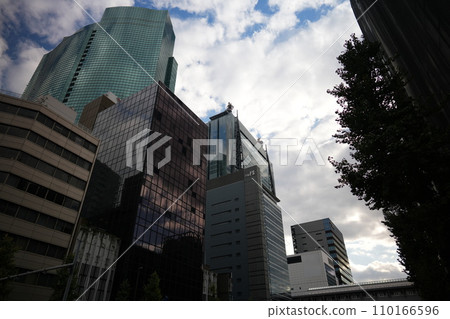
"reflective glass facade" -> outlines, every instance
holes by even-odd
[[[231,112],[228,110],[211,118],[209,124],[209,139],[221,141],[222,147],[216,142],[211,142],[208,154],[217,154],[216,160],[208,161],[208,180],[205,249],[206,264],[215,272],[232,272],[234,300],[285,300],[289,294],[289,276],[287,264],[281,210],[277,205],[271,165],[262,143],[256,140]]]
[[[150,229],[127,253],[117,265],[112,300],[116,297],[122,283],[128,281],[132,288],[131,300],[143,300],[143,287],[152,271],[156,271],[159,275],[162,294],[169,300],[201,300],[202,292],[202,250],[203,242],[206,171],[206,161],[199,165],[193,165],[192,143],[193,139],[205,139],[207,135],[207,126],[174,95],[163,91],[158,85],[154,84],[103,111],[98,116],[92,133],[102,140],[88,191],[82,215],[95,225],[107,230],[121,239],[121,253],[150,226],[154,225]],[[126,161],[126,141],[146,129],[150,129],[152,133],[161,133],[161,137],[170,137],[168,141],[154,151],[153,155],[154,167],[146,167],[147,160],[143,159],[146,173],[136,170],[136,166],[128,167]],[[170,161],[161,167],[157,166],[170,153]],[[135,158],[138,153],[136,148],[133,152],[134,163],[139,160]],[[193,186],[183,195],[187,188]]]
[[[208,179],[212,179],[229,174],[243,168],[248,168],[257,165],[261,173],[263,185],[271,192],[275,193],[275,188],[273,180],[271,163],[269,161],[267,151],[264,149],[263,144],[256,140],[240,121],[230,112],[227,111],[212,117],[208,124],[209,128],[209,138],[215,140],[221,140],[223,148],[217,150],[217,160],[209,161],[208,172]],[[210,148],[210,153],[215,153],[214,149]]]
[[[154,82],[151,77],[158,81],[163,81],[173,92],[175,87],[177,65],[176,61],[172,56],[174,47],[175,37],[168,11],[161,11],[135,7],[115,7],[106,9],[100,22],[101,28],[96,24],[85,26],[72,35],[64,38],[62,42],[54,49],[43,57],[23,94],[24,99],[33,100],[40,96],[49,94],[69,106],[74,108],[78,114],[77,121],[85,105],[96,98],[110,91],[122,99],[130,96]]]

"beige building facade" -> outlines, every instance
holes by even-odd
[[[9,96],[0,94],[0,236],[8,235],[14,240],[19,250],[15,254],[15,264],[18,273],[33,271],[63,264],[66,256],[72,245],[78,222],[82,203],[95,159],[99,140],[45,106]],[[56,280],[55,270],[44,273],[37,273],[17,278],[9,284],[12,289],[8,297],[11,300],[47,300],[51,297]]]

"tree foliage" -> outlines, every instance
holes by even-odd
[[[128,280],[126,278],[121,284],[117,293],[115,300],[118,301],[129,301],[131,297],[131,286]]]
[[[144,300],[151,301],[160,301],[162,298],[162,296],[160,288],[160,279],[156,271],[154,271],[148,278],[146,285],[144,287]]]
[[[0,278],[4,278],[16,274],[16,269],[14,265],[14,255],[17,250],[14,242],[12,238],[5,235],[0,239]],[[8,288],[9,280],[4,280],[0,282],[0,300],[6,300],[11,288]]]
[[[341,127],[334,136],[337,143],[348,144],[350,148],[350,159],[343,158],[340,162],[330,157],[329,161],[340,175],[338,187],[349,186],[352,192],[372,210],[382,210],[385,218],[384,224],[388,227],[398,246],[399,260],[404,267],[409,279],[415,282],[417,288],[425,299],[448,299],[450,295],[449,259],[450,255],[446,233],[449,226],[450,202],[450,154],[449,149],[450,137],[448,129],[439,128],[433,124],[432,118],[440,107],[436,105],[419,105],[406,94],[403,78],[393,67],[391,61],[384,56],[379,44],[361,40],[354,35],[345,44],[345,51],[337,58],[342,67],[336,71],[344,82],[327,91],[337,98],[337,102],[340,106],[337,120]]]

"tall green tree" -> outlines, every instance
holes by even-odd
[[[162,298],[162,296],[160,288],[160,280],[159,276],[155,270],[148,278],[146,285],[144,287],[144,300],[153,301],[160,301]]]
[[[403,265],[410,280],[414,281],[423,298],[430,300],[450,299],[450,252],[447,234],[450,224],[450,154],[449,150],[450,136],[448,129],[439,128],[433,124],[433,117],[440,107],[436,105],[419,105],[406,94],[404,87],[405,83],[400,73],[395,70],[391,60],[386,58],[379,44],[368,42],[353,35],[344,45],[346,50],[337,58],[341,66],[336,72],[344,82],[327,91],[337,98],[340,109],[336,112],[338,116],[337,120],[341,127],[334,136],[337,143],[348,144],[350,148],[350,158],[340,160],[328,159],[340,175],[338,187],[349,186],[352,192],[372,210],[382,210],[386,225],[395,239],[398,246],[399,261]]]
[[[11,238],[6,235],[0,238],[0,278],[4,278],[16,274],[16,269],[14,265],[14,255],[17,250],[14,242],[12,238]],[[0,300],[7,300],[8,294],[10,293],[10,289],[8,285],[10,280],[2,280],[0,283]]]

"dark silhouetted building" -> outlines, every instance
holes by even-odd
[[[450,11],[450,2],[445,0],[428,1],[424,0],[397,0],[393,1],[379,0],[363,15],[362,14],[375,1],[371,0],[351,0],[352,8],[364,35],[367,40],[379,42],[388,56],[395,59],[394,64],[405,75],[407,82],[406,89],[408,94],[424,104],[442,104],[444,108],[439,120],[448,125],[450,121],[450,63],[450,21],[447,16]]]

